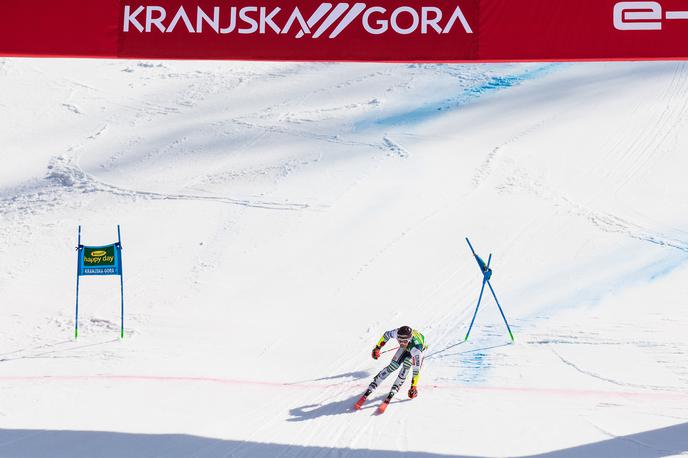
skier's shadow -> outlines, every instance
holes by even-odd
[[[326,404],[313,404],[291,409],[289,412],[292,417],[286,420],[291,422],[310,420],[325,416],[329,416],[338,415],[355,412],[353,406],[360,396],[360,393],[355,396],[347,399]],[[367,410],[375,411],[385,396],[379,396],[374,399],[369,400],[361,409],[362,411]],[[411,401],[411,399],[402,399],[398,400],[393,400],[391,404],[396,404]]]

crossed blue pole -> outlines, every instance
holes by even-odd
[[[79,224],[78,229],[78,240],[76,249],[77,251],[77,264],[76,287],[76,295],[75,318],[75,339],[79,338],[78,337],[78,313],[79,283],[79,277],[80,279],[79,270],[79,263],[80,255],[79,251],[83,249],[80,241],[81,239],[81,227]]]
[[[124,339],[124,309],[123,286],[123,272],[121,262],[121,256],[118,257],[120,279],[121,293],[121,338]],[[118,241],[120,252],[121,254],[121,241],[120,226],[118,223],[117,228]]]
[[[514,337],[504,313],[493,288],[490,282],[492,271],[490,268],[492,254],[489,255],[487,264],[477,255],[469,239],[466,236],[466,240],[470,248],[473,255],[476,260],[483,275],[483,279],[480,293],[477,305],[464,341],[467,341],[475,321],[484,291],[485,285],[487,284],[495,300],[508,331],[512,341],[514,341]]]

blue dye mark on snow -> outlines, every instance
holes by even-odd
[[[547,303],[543,303],[536,311],[524,318],[530,319],[583,305],[593,305],[599,303],[611,293],[618,292],[626,288],[653,282],[671,273],[688,262],[688,257],[685,253],[674,251],[658,259],[627,269],[620,268],[610,276],[603,270],[598,274],[581,278],[575,285],[574,289],[562,284],[557,287],[556,282],[562,282],[555,277],[548,279],[540,279],[540,283],[548,283],[553,290],[560,289],[561,299],[550,297]],[[526,286],[525,291],[534,291],[538,289],[534,286]],[[620,265],[623,254],[617,257],[613,256]],[[571,278],[571,274],[561,275],[563,279]]]
[[[482,352],[475,352],[471,354],[464,355],[460,358],[461,367],[460,374],[460,380],[465,383],[480,383],[486,381],[486,375],[483,369],[490,366],[486,360],[486,353]]]
[[[552,314],[568,308],[599,303],[611,292],[656,281],[670,274],[688,262],[688,256],[682,252],[675,251],[659,258],[630,269],[620,269],[610,276],[601,276],[587,279],[588,283],[578,285],[573,289],[563,289],[564,298],[544,303],[528,316],[521,317],[523,321],[532,325],[538,318]],[[459,352],[438,354],[438,359],[442,359],[444,363],[458,368],[455,381],[464,384],[482,384],[488,381],[491,370],[510,357],[500,351],[490,351],[509,344],[495,345],[503,339],[508,341],[505,329],[502,333],[499,325],[486,324],[481,326],[479,334],[471,337],[473,348],[466,349],[464,345]],[[525,288],[530,291],[538,291],[534,285]],[[518,326],[512,326],[518,340]],[[545,282],[550,283],[554,281],[553,277]],[[485,306],[494,306],[490,303]]]
[[[681,256],[673,256],[662,260],[648,267],[653,270],[649,277],[649,281],[653,281],[669,274],[681,266],[686,262],[688,262],[688,256],[685,255]]]
[[[426,104],[405,112],[392,114],[386,117],[365,120],[358,123],[354,126],[354,130],[361,130],[371,127],[381,127],[425,122],[436,116],[458,109],[473,102],[480,97],[502,90],[516,86],[526,81],[541,77],[566,64],[559,63],[549,63],[535,68],[529,68],[520,72],[509,75],[493,76],[478,85],[466,88],[458,95],[439,101]]]

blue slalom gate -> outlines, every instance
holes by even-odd
[[[123,284],[122,259],[122,248],[120,230],[120,226],[117,224],[117,231],[118,241],[109,245],[99,246],[85,246],[81,244],[81,227],[79,224],[78,229],[77,258],[76,295],[75,318],[75,328],[74,332],[75,340],[78,336],[79,298],[79,280],[81,276],[98,275],[98,276],[109,275],[118,275],[120,279],[121,307],[121,324],[120,337],[124,338],[124,307]]]
[[[466,236],[466,240],[476,261],[477,262],[483,276],[482,284],[479,297],[478,302],[466,335],[464,341],[468,340],[472,328],[474,324],[483,295],[486,284],[495,300],[513,343],[514,337],[504,313],[494,290],[490,282],[492,275],[492,270],[490,266],[492,254],[489,254],[488,261],[487,263],[479,256],[476,253],[469,239]]]

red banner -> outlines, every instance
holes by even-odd
[[[297,3],[283,0],[121,0],[4,0],[0,18],[0,56],[54,56],[130,58],[284,60],[456,62],[481,61],[655,59],[688,59],[688,5],[685,0],[639,1],[591,0],[561,1],[543,0],[371,0],[366,3],[333,3],[315,0],[304,0]]]

